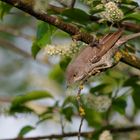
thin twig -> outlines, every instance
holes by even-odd
[[[74,6],[76,2],[76,0],[72,0],[71,7],[72,8],[74,8]]]
[[[84,118],[85,117],[81,117],[81,120],[78,133],[78,140],[80,140],[81,136],[81,129],[83,124]]]
[[[78,89],[77,98],[79,108],[81,106],[80,97],[80,96],[82,89],[80,86]]]
[[[138,69],[140,69],[140,58],[131,53],[125,51],[121,51],[122,55],[121,61],[129,65]],[[126,58],[127,58],[127,59],[126,60]]]
[[[109,119],[112,108],[112,104],[116,98],[119,91],[119,87],[117,87],[116,92],[115,90],[114,97],[112,94],[111,100],[111,104],[107,111],[106,112],[106,117],[105,115],[106,121],[106,125],[109,125]]]
[[[58,2],[64,7],[68,7],[68,5],[67,5],[61,0],[55,0]]]
[[[64,131],[64,129],[63,118],[62,114],[60,117],[60,121],[62,134],[66,133]]]
[[[9,103],[11,103],[12,100],[11,97],[3,96],[5,97],[0,97],[0,102]]]
[[[120,26],[125,28],[127,30],[134,32],[140,32],[140,25],[138,24],[126,21],[122,21],[124,22],[120,23]],[[90,20],[94,22],[99,23],[100,19],[99,17],[91,15],[89,15]],[[112,22],[107,21],[107,23],[109,26],[112,25]],[[118,24],[113,24],[113,26],[118,28]]]
[[[82,105],[81,100],[81,96],[80,95],[83,88],[83,85],[80,85],[78,90],[77,97],[78,106],[79,110],[79,115],[80,113],[81,119],[78,133],[78,140],[80,140],[81,134],[81,130],[84,118],[85,113],[83,108]]]
[[[1,140],[33,140],[48,139],[55,139],[64,138],[68,137],[68,138],[72,137],[76,137],[77,136],[79,132],[68,132],[70,133],[60,134],[55,134],[43,136],[30,137],[26,138],[14,138],[0,139]],[[131,132],[134,131],[140,131],[140,125],[136,125],[138,126],[123,127],[113,128],[104,128],[106,129],[105,130],[109,130],[112,134],[125,133]],[[90,138],[90,136],[93,136],[99,132],[99,130],[97,130],[95,131],[81,132],[81,136],[83,137]],[[103,131],[104,129],[100,129]]]

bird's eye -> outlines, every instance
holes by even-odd
[[[73,77],[76,77],[76,74],[73,74]]]

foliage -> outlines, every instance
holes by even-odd
[[[32,47],[32,54],[34,57],[35,58],[40,49],[47,44],[50,44],[52,39],[53,32],[55,31],[55,28],[52,26],[46,23],[42,22],[38,24],[37,31],[36,39],[33,44]]]
[[[9,115],[25,114],[28,113],[28,115],[33,114],[38,118],[36,126],[27,125],[22,128],[17,135],[19,137],[24,137],[28,132],[33,131],[42,123],[49,122],[57,120],[63,126],[62,122],[72,124],[75,118],[80,119],[78,103],[76,98],[77,91],[74,87],[66,89],[65,71],[71,59],[69,55],[64,57],[58,56],[44,56],[45,63],[47,63],[44,69],[44,65],[40,64],[31,71],[29,65],[33,65],[27,59],[19,58],[20,62],[24,61],[23,64],[16,63],[16,54],[10,55],[6,48],[1,54],[5,54],[2,59],[4,61],[0,63],[0,76],[3,75],[0,85],[1,91],[9,92],[6,94],[12,98],[10,107],[8,111]],[[84,119],[87,124],[87,128],[92,128],[96,130],[102,130],[102,128],[107,126],[116,127],[117,125],[124,126],[135,123],[135,117],[138,115],[140,107],[140,72],[129,66],[119,63],[117,66],[106,71],[99,75],[90,78],[84,87],[88,90],[82,90],[81,103],[85,113]],[[60,10],[53,9],[49,9],[49,14],[58,17],[67,23],[73,24],[81,29],[79,30],[85,32],[97,35],[99,37],[109,32],[114,30],[113,26],[110,30],[109,21],[112,25],[120,22],[127,22],[140,24],[140,11],[138,8],[138,3],[131,0],[124,0],[117,2],[117,0],[114,3],[117,9],[115,10],[123,13],[121,17],[115,16],[108,15],[109,18],[104,17],[103,12],[106,12],[105,1],[101,0],[80,0],[74,8],[65,8]],[[3,19],[0,23],[2,27],[7,26],[7,30],[13,27],[15,32],[16,23],[15,19],[20,19],[20,15],[22,15],[23,25],[17,28],[17,33],[11,32],[5,36],[5,40],[13,42],[18,46],[18,36],[24,37],[30,35],[35,39],[29,41],[33,44],[30,47],[33,58],[34,58],[40,62],[37,56],[39,55],[43,56],[43,52],[44,47],[50,44],[66,44],[70,40],[70,36],[52,25],[43,21],[37,21],[31,17],[28,17],[27,15],[20,12],[11,6],[10,6],[2,2],[0,4],[0,18]],[[139,48],[140,40],[138,39],[132,42],[128,42],[126,46],[132,46],[134,51],[130,53],[139,54]],[[23,74],[19,80],[13,78],[15,76],[19,77],[18,72]],[[7,31],[0,30],[0,38]],[[125,32],[127,35],[131,33],[126,28]],[[25,47],[27,40],[21,41],[24,45]],[[16,15],[8,15],[13,11]],[[46,102],[45,104],[40,103],[42,100]],[[119,139],[119,135],[116,134],[116,139]],[[9,34],[14,39],[11,41]],[[78,47],[78,48],[83,47],[82,43]],[[12,49],[17,53],[20,52],[12,48]],[[121,119],[116,118],[116,114],[121,118]],[[27,69],[23,73],[21,69]],[[122,135],[122,139],[126,137],[126,135]],[[37,69],[37,67],[40,67],[44,70]],[[132,113],[129,115],[128,108]],[[0,43],[1,48],[4,45]],[[131,98],[131,104],[128,103]],[[79,7],[80,4],[84,8]],[[7,19],[7,17],[11,17],[11,19]],[[25,21],[27,17],[30,19]],[[92,21],[92,17],[96,21]],[[51,104],[49,104],[50,98],[51,100]],[[129,123],[125,125],[125,121]],[[92,139],[96,139],[94,135]],[[70,92],[70,97],[67,92]],[[28,48],[24,47],[26,51]],[[66,51],[70,54],[72,52]],[[100,134],[97,133],[98,138]],[[109,11],[108,14],[112,14]],[[33,37],[31,32],[33,31]],[[8,74],[8,80],[6,78]],[[131,139],[131,135],[130,137],[127,139]],[[74,50],[72,56],[74,55]],[[123,118],[124,124],[122,121]]]
[[[30,131],[34,129],[34,127],[30,126],[27,126],[23,127],[20,131],[18,135],[18,137],[22,137]]]
[[[0,18],[3,19],[4,15],[10,12],[10,11],[12,7],[12,6],[9,5],[2,2],[0,2]]]

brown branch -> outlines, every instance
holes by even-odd
[[[78,136],[78,140],[80,140],[81,136],[81,131],[84,119],[83,115],[81,118],[79,129],[78,133],[79,131]]]
[[[140,25],[132,22],[124,21],[120,23],[120,26],[125,28],[126,30],[134,32],[140,32]],[[54,11],[55,12],[59,13],[60,14],[66,10],[68,8],[54,6],[54,5],[49,4],[48,7],[48,9],[50,9]],[[101,18],[97,17],[98,16],[89,15],[89,18],[91,21],[99,23],[99,22]],[[112,26],[112,22],[107,21],[107,24],[110,26]],[[118,24],[113,24],[113,26],[118,28]]]
[[[124,22],[120,23],[120,26],[125,28],[126,30],[134,32],[140,32],[140,25],[138,24],[126,21],[122,21]],[[63,12],[68,8],[54,6],[54,5],[49,4],[48,7],[48,9],[50,9],[57,13],[61,14]],[[96,16],[89,15],[89,19],[94,22],[98,22],[97,23],[100,21],[100,18]],[[110,26],[112,26],[112,23],[112,22],[107,21],[107,24]],[[114,27],[118,27],[118,24],[115,24],[113,25]]]
[[[136,32],[140,32],[140,25],[138,24],[126,21],[122,21],[124,22],[120,23],[120,26],[125,28],[126,30]],[[89,17],[91,21],[96,22],[98,23],[100,19],[100,18],[95,16],[91,16]],[[108,21],[107,23],[110,27],[112,24],[112,23]],[[118,24],[115,24],[112,26],[117,27],[118,27]]]
[[[126,30],[134,32],[140,32],[140,25],[132,22],[124,21],[120,23],[120,26],[125,28]],[[61,14],[63,12],[68,8],[54,6],[54,5],[49,4],[48,7],[48,9],[50,9],[57,13]],[[99,22],[101,18],[97,17],[98,16],[89,15],[89,18],[91,21],[99,23]],[[112,22],[107,21],[107,24],[110,26],[112,26]],[[113,26],[118,28],[118,24],[113,24]],[[74,0],[73,1],[74,3]]]
[[[111,128],[105,129],[107,128],[103,129],[94,131],[85,132],[81,132],[81,136],[83,137],[90,138],[92,137],[99,132],[102,132],[104,130],[108,130],[113,134],[122,133],[126,133],[134,131],[140,131],[140,127],[139,125],[137,126],[123,127],[115,128]],[[73,137],[77,137],[78,133],[79,132],[68,132],[70,133],[59,134],[55,134],[43,136],[39,136],[26,138],[15,138],[1,139],[2,140],[33,140],[48,139],[56,139],[60,138]]]
[[[63,135],[65,133],[64,129],[63,116],[61,114],[60,119],[61,131]]]
[[[28,13],[29,14],[40,20],[47,22],[50,24],[54,25],[55,26],[64,31],[73,36],[78,34],[79,35],[77,39],[78,40],[80,40],[88,44],[94,40],[94,37],[91,35],[87,33],[80,30],[79,28],[72,24],[66,23],[61,20],[58,18],[57,17],[48,15],[48,14],[37,11],[34,10],[32,5],[29,5],[18,0],[0,0],[1,1],[5,2],[16,7],[21,10]]]
[[[71,7],[72,8],[73,8],[76,2],[76,0],[72,0]]]
[[[5,97],[0,97],[0,102],[9,103],[11,103],[12,100],[11,97],[3,96]]]
[[[58,2],[64,7],[68,7],[68,5],[67,5],[63,2],[61,1],[63,0],[55,0]]]
[[[121,26],[126,27],[124,28],[130,31],[136,32],[140,32],[140,24],[132,23],[124,21],[124,22],[121,23]]]
[[[78,38],[76,39],[82,41],[88,44],[90,44],[95,38],[91,35],[88,33],[80,31],[80,29],[74,25],[72,24],[66,23],[56,17],[48,15],[48,14],[38,12],[34,11],[33,7],[30,5],[26,4],[21,1],[17,0],[0,0],[1,1],[5,2],[12,5],[25,12],[26,12],[31,15],[38,19],[49,23],[70,34],[71,35],[75,35],[79,34]],[[122,61],[134,67],[139,68],[140,68],[140,59],[135,56],[130,54],[128,55],[123,54],[123,58]],[[134,25],[133,28],[137,27],[136,28],[138,32],[140,29],[139,24],[138,26]],[[133,24],[131,23],[132,24],[126,23],[123,23],[126,25],[127,24],[128,27],[132,27]],[[135,62],[137,61],[138,63]],[[134,59],[131,59],[132,58]]]
[[[140,69],[140,58],[136,56],[135,55],[125,51],[120,52],[122,53],[122,57],[121,61],[129,65],[138,69]]]

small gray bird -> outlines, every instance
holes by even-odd
[[[127,41],[140,36],[140,32],[128,35],[126,35],[122,36],[123,30],[124,29],[119,29],[118,31],[111,34],[109,34],[105,36],[99,41],[99,44],[100,45],[91,47],[90,45],[81,50],[78,55],[68,66],[66,70],[66,76],[67,84],[70,85],[79,81],[80,81],[83,83],[91,76],[106,69],[111,67],[118,63],[121,58],[121,56],[120,55],[119,60],[117,55],[117,58],[118,60],[115,60],[115,57],[119,49],[117,48],[123,44],[127,42]]]
[[[105,36],[99,41],[99,45],[95,46],[91,46],[89,45],[80,51],[78,55],[75,59],[71,61],[66,70],[66,76],[67,84],[70,85],[78,81],[83,81],[87,80],[88,77],[97,73],[102,69],[104,69],[108,67],[112,67],[109,65],[112,65],[112,58],[115,52],[111,49],[114,45],[119,39],[121,36],[123,32],[123,29],[119,29],[119,30],[111,34],[109,34]]]

